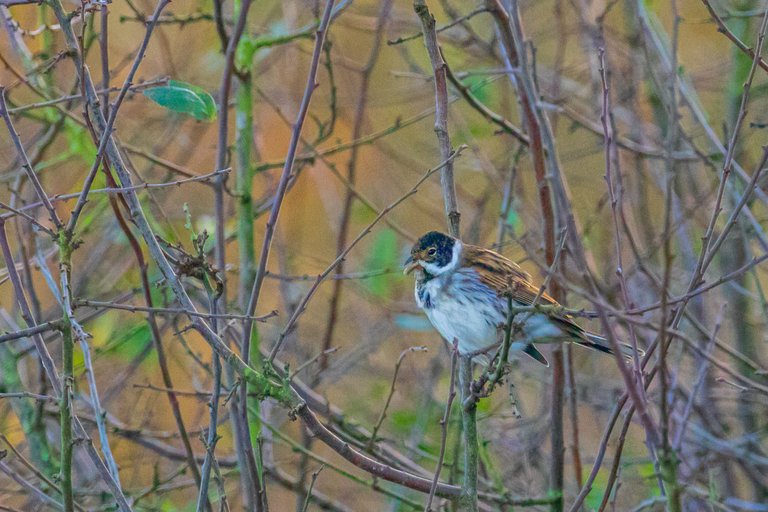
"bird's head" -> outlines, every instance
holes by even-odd
[[[409,274],[415,271],[419,271],[426,275],[436,276],[453,269],[458,263],[461,246],[461,242],[455,238],[441,232],[433,231],[422,236],[413,246],[404,266],[404,273]],[[421,277],[417,273],[417,278]]]

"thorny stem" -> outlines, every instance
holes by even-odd
[[[59,246],[59,268],[61,276],[61,289],[65,308],[62,319],[62,354],[61,395],[59,399],[60,418],[61,462],[60,478],[64,508],[64,512],[73,512],[74,508],[73,497],[72,463],[73,446],[72,425],[72,403],[74,379],[73,373],[74,351],[73,328],[70,317],[67,312],[71,310],[71,300],[69,286],[69,274],[71,270],[71,257],[72,251],[71,240],[61,230],[58,242]]]
[[[258,512],[265,511],[268,507],[267,497],[261,486],[261,480],[254,453],[247,407],[247,382],[241,381],[236,399],[231,401],[230,407],[233,417],[232,425],[237,456],[242,468],[240,475],[241,490],[244,505],[247,509],[252,507]],[[235,3],[235,12],[237,16],[237,23],[228,39],[224,28],[221,24],[221,5],[216,6],[217,29],[222,42],[226,41],[225,64],[221,79],[219,98],[218,137],[216,160],[217,164],[226,162],[228,149],[228,137],[229,101],[232,79],[236,71],[235,66],[237,51],[245,31],[248,14],[252,3],[251,0],[244,0]],[[218,179],[214,192],[216,227],[215,248],[216,264],[222,274],[224,284],[223,301],[213,303],[226,309],[226,251],[224,205],[224,182]],[[253,323],[247,321],[244,326],[244,338],[241,348],[241,356],[245,364],[250,364],[250,337]],[[248,247],[245,251],[241,249],[241,254],[248,250],[252,253],[252,240],[253,225],[250,221],[247,226],[240,226],[240,234],[245,236],[239,240],[241,247]],[[249,179],[242,183],[241,178],[242,171],[238,170],[238,188],[252,187]],[[240,83],[240,88],[249,87],[248,91],[237,91],[238,98],[245,94],[250,95],[251,82]],[[245,270],[244,274],[249,277],[250,265],[253,261],[242,260]],[[238,152],[237,168],[244,164],[238,158],[244,156]],[[228,379],[233,386],[233,376],[229,371]],[[242,116],[239,107],[236,111],[236,116]],[[253,133],[249,132],[244,135],[250,139]],[[213,450],[214,446],[209,446],[208,450]],[[251,162],[245,162],[246,167]]]

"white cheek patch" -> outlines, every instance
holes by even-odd
[[[452,257],[448,265],[441,267],[434,263],[420,262],[421,266],[431,275],[436,276],[455,270],[461,259],[461,254],[463,247],[462,241],[456,240],[453,247],[452,253]]]

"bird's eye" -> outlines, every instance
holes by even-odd
[[[428,254],[429,256],[433,256],[437,253],[436,248],[433,247],[428,250]]]

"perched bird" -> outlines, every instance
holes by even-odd
[[[510,293],[515,306],[530,306],[539,293],[539,287],[533,284],[530,276],[515,263],[495,251],[463,243],[459,240],[443,233],[433,231],[424,235],[415,243],[405,264],[404,273],[416,275],[415,296],[418,306],[424,310],[432,324],[449,343],[457,342],[459,353],[463,355],[475,353],[494,348],[500,343],[508,314],[508,298]],[[517,314],[514,321],[523,323],[511,349],[520,350],[545,365],[549,362],[533,344],[547,342],[571,342],[606,353],[613,353],[605,338],[582,329],[569,316],[547,312],[524,313]],[[552,297],[542,292],[536,305],[559,305]],[[621,350],[627,349],[631,357],[632,349],[628,345]]]

